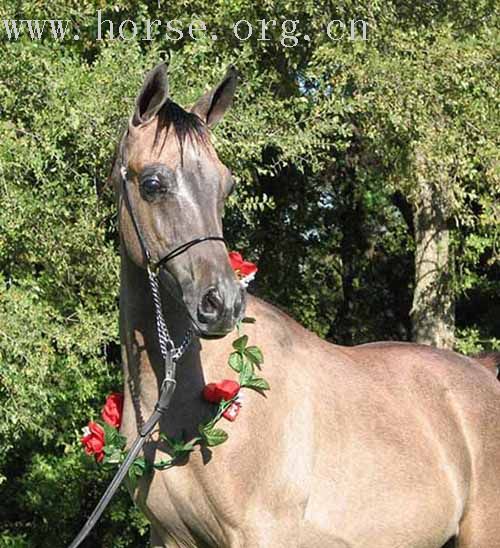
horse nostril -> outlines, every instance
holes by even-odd
[[[221,313],[223,309],[223,302],[221,296],[216,288],[211,288],[206,292],[202,298],[199,308],[198,313],[199,319],[204,322],[217,319]]]
[[[216,289],[212,288],[207,292],[203,298],[202,303],[202,307],[205,312],[216,312],[220,304],[220,298]]]

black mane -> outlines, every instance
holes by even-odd
[[[159,143],[163,132],[163,140],[161,146],[163,148],[168,134],[171,128],[173,128],[181,150],[181,157],[182,159],[185,141],[188,137],[200,143],[206,143],[208,132],[206,125],[203,122],[195,113],[188,112],[171,100],[167,100],[157,114],[158,120],[154,143],[155,148]]]

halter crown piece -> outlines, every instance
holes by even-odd
[[[188,329],[181,343],[176,347],[174,342],[170,335],[164,318],[157,270],[161,266],[180,255],[195,245],[205,241],[216,240],[226,243],[225,239],[221,236],[202,236],[181,244],[168,253],[155,263],[152,259],[134,212],[127,188],[128,182],[126,169],[123,165],[120,169],[122,185],[122,195],[129,212],[134,228],[139,240],[147,265],[148,278],[155,312],[157,336],[164,365],[165,374],[160,390],[160,394],[154,408],[154,412],[144,424],[120,467],[87,521],[73,541],[69,548],[77,548],[88,535],[95,525],[111,500],[143,446],[147,438],[163,414],[167,411],[176,386],[175,376],[177,363],[188,347],[194,335],[192,328]]]

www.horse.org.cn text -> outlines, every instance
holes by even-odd
[[[46,38],[60,41],[67,40],[79,40],[86,36],[92,40],[120,40],[124,41],[135,40],[149,41],[164,40],[175,42],[183,39],[194,40],[222,40],[231,35],[240,41],[255,40],[264,42],[277,41],[285,48],[294,47],[301,43],[313,41],[314,37],[298,19],[285,19],[279,20],[271,18],[252,21],[244,19],[211,29],[202,19],[194,18],[188,22],[177,20],[145,19],[138,23],[129,18],[118,22],[102,16],[102,10],[97,10],[96,17],[87,28],[69,19],[3,19],[0,29],[8,40],[17,40],[23,37],[39,40]],[[334,19],[320,26],[320,31],[331,41],[350,40],[368,40],[368,22],[362,19],[342,20]]]

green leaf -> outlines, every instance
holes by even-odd
[[[254,377],[250,379],[243,385],[244,384],[241,385],[251,389],[260,390],[269,390],[270,386],[268,382],[264,378]]]
[[[128,472],[128,476],[131,484],[132,489],[135,489],[137,482],[138,477],[142,477],[148,468],[148,465],[143,457],[139,457],[134,460]]]
[[[239,373],[242,370],[244,358],[242,353],[238,351],[235,351],[230,354],[228,362],[230,367],[235,371]]]
[[[218,445],[226,441],[229,435],[223,430],[219,428],[215,428],[215,424],[213,420],[211,420],[205,423],[204,423],[199,426],[199,431],[205,443],[210,447]]]
[[[232,344],[233,348],[241,352],[245,352],[244,351],[248,342],[248,337],[247,335],[243,335],[235,340]]]
[[[240,372],[240,376],[239,380],[240,386],[245,386],[253,378],[254,374],[253,364],[250,360],[245,357],[242,362],[242,367]]]
[[[176,438],[170,437],[168,435],[164,433],[160,433],[160,439],[166,442],[169,446],[169,447],[175,451],[179,446],[183,445],[183,440],[177,440]]]
[[[170,467],[174,465],[175,461],[175,458],[171,458],[167,459],[164,459],[153,464],[154,469],[163,470]]]
[[[250,346],[245,349],[245,354],[254,364],[258,366],[263,363],[264,360],[262,352],[257,346]]]
[[[136,474],[138,475],[142,475],[146,469],[147,465],[146,461],[143,457],[139,457],[134,460],[134,461],[132,466],[136,468]]]
[[[190,452],[194,450],[195,446],[201,439],[200,437],[196,437],[191,440],[183,445],[182,450],[182,452]]]
[[[117,431],[115,442],[115,446],[121,448],[119,449],[123,449],[125,446],[127,442],[127,438],[126,437],[122,435]]]
[[[117,438],[119,434],[118,430],[111,426],[106,423],[102,424],[105,434],[105,444],[108,445],[117,445]]]
[[[187,442],[183,441],[185,440],[172,438],[161,432],[160,438],[166,442],[169,445],[173,452],[173,458],[178,457],[190,452],[194,450],[195,446],[202,439],[199,437],[195,437]]]
[[[211,447],[219,445],[225,442],[228,438],[228,434],[223,430],[219,428],[212,428],[201,433],[207,445]]]
[[[122,460],[122,454],[121,450],[114,448],[112,449],[114,449],[111,453],[107,454],[106,455],[103,460],[104,465],[105,464],[119,464]]]
[[[132,490],[136,490],[135,489],[137,485],[137,480],[138,476],[136,470],[136,469],[133,465],[129,468],[128,473],[128,477],[131,487]]]

